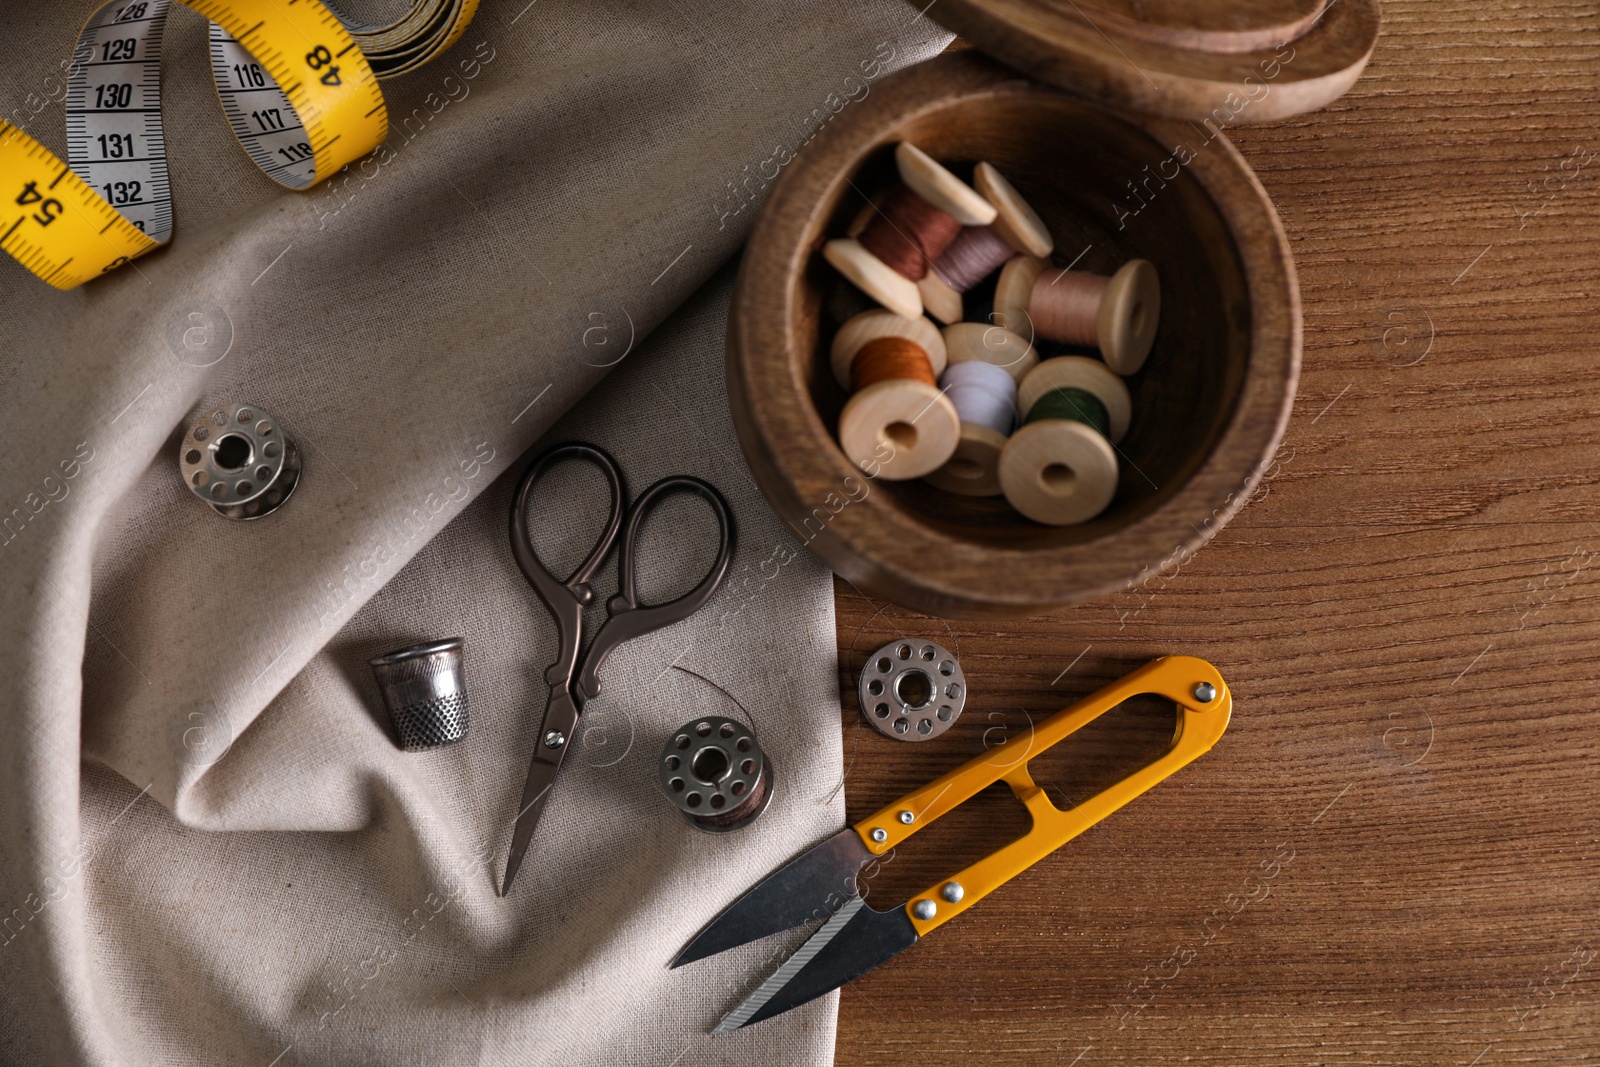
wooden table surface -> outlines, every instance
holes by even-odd
[[[1574,0],[1390,0],[1374,60],[1351,94],[1320,114],[1231,133],[1278,205],[1296,255],[1305,307],[1305,368],[1284,445],[1257,498],[1190,563],[1053,618],[1002,624],[948,623],[882,604],[838,583],[838,632],[847,692],[866,653],[901,634],[933,636],[958,649],[974,695],[957,728],[925,745],[899,745],[872,732],[845,698],[846,800],[853,820],[1157,654],[1190,653],[1217,663],[1236,695],[1232,727],[1214,751],[905,954],[844,989],[839,1023],[838,1064],[1443,1064],[1600,1063],[1600,763],[1600,347],[1597,309],[1600,15]],[[1021,807],[1002,791],[917,837],[872,883],[877,906],[929,885],[1027,827]],[[1081,747],[1034,760],[1035,775],[1063,805],[1160,749],[1172,711],[1140,708],[1114,717]]]

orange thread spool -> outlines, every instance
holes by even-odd
[[[858,239],[861,245],[897,273],[912,281],[919,281],[926,275],[932,264],[962,232],[961,223],[902,184],[892,190]]]
[[[1103,296],[1110,281],[1108,277],[1087,272],[1063,270],[1046,270],[1038,275],[1031,293],[1029,312],[1037,336],[1068,344],[1095,346],[1099,343],[1098,314]]]
[[[897,379],[909,379],[922,382],[937,388],[937,382],[929,357],[923,348],[909,339],[893,336],[886,336],[869,341],[859,350],[851,366],[852,392],[858,392],[867,387],[882,381]]]

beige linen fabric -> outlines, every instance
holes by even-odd
[[[671,973],[666,960],[739,889],[840,822],[828,579],[761,503],[729,430],[720,369],[726,274],[646,343],[644,337],[733,253],[770,179],[827,116],[869,91],[867,79],[935,52],[946,38],[898,0],[774,4],[486,2],[475,25],[446,58],[385,88],[395,128],[385,160],[302,197],[276,189],[233,145],[207,80],[202,20],[178,9],[169,27],[164,82],[178,225],[174,245],[107,279],[63,295],[0,262],[0,669],[0,1064],[570,1064],[829,1063],[834,998],[725,1039],[704,1036],[779,946],[763,944]],[[493,896],[554,648],[554,627],[510,560],[504,523],[521,454],[609,371],[610,377],[556,432],[597,439],[620,458],[635,492],[666,473],[699,473],[724,489],[741,524],[732,580],[694,620],[627,644],[613,657],[511,898]],[[653,764],[667,731],[697,713],[743,714],[676,663],[714,680],[746,705],[777,766],[778,800],[755,827],[724,839],[697,834],[656,793]],[[307,468],[295,500],[259,523],[230,523],[208,512],[174,477],[177,435],[192,414],[237,398],[261,404],[300,442]],[[364,659],[414,639],[464,633],[474,726],[463,746],[402,755],[389,742]],[[61,154],[65,146],[55,72],[90,5],[7,3],[0,108]],[[645,588],[669,596],[710,560],[708,516],[676,500],[647,527]],[[561,503],[597,486],[570,470],[539,494],[537,542],[555,563],[576,560],[599,518]]]

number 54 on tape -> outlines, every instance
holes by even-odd
[[[173,214],[160,107],[161,46],[171,0],[112,0],[96,10],[80,33],[69,73],[66,99],[68,158],[65,162],[18,127],[0,120],[0,247],[49,284],[67,290],[115,269],[166,242],[172,234]],[[291,189],[306,189],[374,149],[387,136],[387,116],[377,74],[355,37],[387,32],[368,27],[349,28],[321,0],[183,0],[208,19],[213,75],[224,113],[243,149],[270,178]],[[393,73],[412,68],[452,43],[469,22],[477,0],[418,0],[412,14],[435,12],[430,39],[383,58]]]

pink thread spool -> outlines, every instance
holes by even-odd
[[[1160,315],[1160,285],[1153,263],[1143,259],[1131,260],[1110,278],[1088,272],[1044,268],[1033,283],[1027,310],[1036,336],[1063,343],[1098,347],[1107,365],[1124,377],[1140,370],[1152,346]]]

